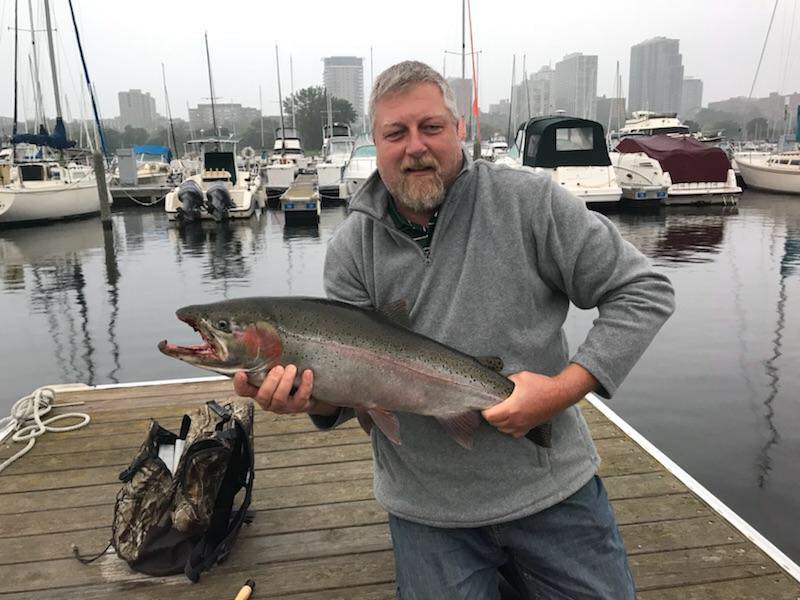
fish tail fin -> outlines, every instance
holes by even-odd
[[[544,448],[550,448],[552,445],[552,423],[549,421],[534,427],[524,436],[534,443]]]

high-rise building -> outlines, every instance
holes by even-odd
[[[555,65],[552,86],[552,103],[555,110],[564,110],[567,116],[590,119],[595,119],[596,115],[597,81],[597,73],[598,57],[594,55],[585,55],[581,53],[573,53],[567,55]]]
[[[473,83],[472,79],[453,78],[447,78],[447,81],[453,91],[456,98],[456,103],[459,116],[464,119],[465,126],[467,129],[467,137],[471,135],[469,128],[472,117],[473,89]]]
[[[681,105],[679,114],[682,119],[692,119],[702,107],[702,101],[703,83],[699,78],[689,77],[684,77],[682,85],[682,94]]]
[[[514,86],[513,97],[512,117],[513,125],[515,129],[530,117],[553,114],[555,109],[553,105],[552,84],[555,71],[546,64],[518,85]]]
[[[157,116],[154,98],[147,92],[143,92],[139,89],[132,89],[125,92],[119,92],[118,95],[120,114],[120,123],[122,127],[128,126],[142,128],[149,130],[154,128]]]
[[[631,55],[628,98],[630,111],[679,112],[681,108],[682,90],[684,71],[681,55],[679,51],[679,40],[666,38],[662,36],[644,41],[631,47]]]
[[[598,97],[596,101],[596,120],[603,126],[607,133],[618,130],[624,126],[626,119],[626,113],[625,98],[613,97],[608,97],[604,96]]]
[[[333,97],[349,101],[356,114],[356,120],[354,128],[358,130],[362,124],[364,113],[364,87],[363,58],[354,56],[336,56],[323,58],[324,63],[323,80],[325,88]],[[337,121],[337,115],[333,114],[333,120]]]

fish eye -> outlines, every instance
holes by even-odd
[[[222,319],[223,320],[219,320],[216,324],[216,328],[225,332],[229,333],[231,332],[230,325],[229,321]]]

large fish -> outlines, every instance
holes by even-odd
[[[460,446],[471,449],[473,433],[480,423],[480,411],[496,404],[511,395],[515,384],[499,373],[503,362],[496,358],[474,358],[402,326],[403,304],[396,305],[383,312],[362,309],[349,304],[317,298],[291,297],[252,297],[184,307],[177,311],[177,317],[191,326],[202,336],[204,343],[196,346],[180,346],[161,341],[158,346],[163,353],[199,367],[230,376],[244,370],[253,385],[259,386],[269,370],[276,365],[296,364],[300,373],[307,367],[314,372],[313,398],[330,404],[354,408],[363,422],[365,412],[391,441],[400,444],[399,422],[393,412],[402,411],[435,417]],[[546,423],[531,430],[526,437],[541,446],[550,447],[551,425]]]

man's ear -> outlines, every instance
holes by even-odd
[[[466,137],[466,128],[464,118],[460,117],[457,122],[457,131],[458,137],[460,141],[464,141]]]

